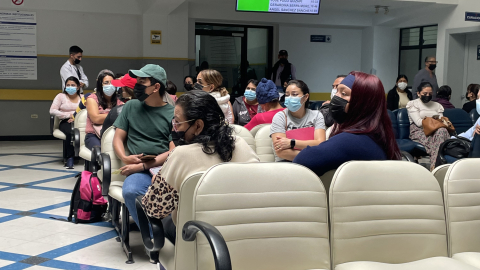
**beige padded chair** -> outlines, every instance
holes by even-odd
[[[53,117],[54,122],[53,120],[52,134],[54,137],[62,140],[66,140],[66,135],[59,129],[59,125],[61,121],[57,116],[50,116]]]
[[[474,266],[480,269],[480,159],[462,159],[452,164],[448,170],[445,178],[444,189],[444,193],[449,241],[449,254],[452,258]]]
[[[332,126],[328,128],[327,127],[326,134],[326,139],[327,141],[330,137],[333,130],[333,126]]]
[[[392,269],[399,270],[407,269],[411,270],[448,269],[475,269],[467,265],[447,257],[447,240],[444,210],[442,196],[438,183],[431,173],[418,164],[400,161],[355,161],[346,163],[338,168],[333,180],[329,196],[331,231],[332,269],[340,270],[388,270]]]
[[[270,126],[272,125],[265,125],[265,126],[259,129],[255,136],[256,152],[261,162],[275,162],[275,158],[274,153],[272,146],[272,141],[270,137]]]
[[[235,130],[234,133],[235,135],[244,139],[251,148],[255,151],[256,151],[255,139],[253,135],[251,134],[249,130],[242,126],[233,124],[230,126],[233,126]]]
[[[451,164],[445,164],[435,168],[432,172],[432,173],[437,180],[442,191],[443,193],[444,184],[444,180],[447,172]]]
[[[193,207],[191,220],[202,221],[213,225],[223,236],[227,244],[233,269],[240,270],[262,270],[266,269],[285,270],[330,269],[330,263],[327,202],[325,189],[317,176],[311,171],[300,165],[288,163],[226,163],[214,166],[207,171],[197,183],[193,199],[193,206],[180,202],[179,211],[180,215],[185,215],[185,208]],[[169,270],[176,269],[195,269],[200,270],[215,269],[211,248],[202,233],[197,233],[195,242],[182,243],[182,230],[184,223],[188,219],[188,215],[180,217],[177,227],[177,237],[175,249],[175,263],[167,264],[160,254],[162,264]],[[180,194],[180,198],[184,197],[185,185],[183,185]],[[165,248],[160,251],[161,254],[165,252]]]
[[[86,135],[85,131],[87,120],[87,111],[88,110],[84,109],[77,113],[74,123],[75,145],[75,152],[83,159],[87,161],[91,161],[91,152],[85,145],[85,135]]]
[[[261,124],[259,125],[258,125],[251,129],[250,132],[251,133],[253,137],[255,137],[257,132],[258,132],[258,130],[267,125],[270,125],[268,124]]]

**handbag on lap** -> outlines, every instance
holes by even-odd
[[[438,129],[442,128],[446,128],[450,134],[456,134],[455,129],[453,125],[450,120],[446,117],[441,117],[437,118],[433,117],[427,117],[422,120],[422,124],[424,132],[427,137],[433,135]]]

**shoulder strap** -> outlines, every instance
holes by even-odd
[[[72,216],[76,215],[75,214],[75,210],[76,206],[75,203],[75,199],[77,192],[79,189],[81,178],[82,177],[80,173],[80,176],[78,176],[77,181],[74,187],[71,198],[69,213],[67,219],[70,223],[72,220]]]

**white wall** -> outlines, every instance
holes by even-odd
[[[374,41],[374,67],[376,70],[376,74],[382,82],[386,91],[388,91],[395,85],[398,72],[399,50],[399,45],[400,33],[399,29],[387,27],[375,26]],[[414,82],[412,77],[410,85]]]
[[[352,71],[361,69],[362,47],[362,29],[322,28],[314,28],[280,25],[279,30],[279,48],[289,51],[289,61],[295,65],[297,70],[297,78],[305,81],[312,92],[321,92],[326,93],[331,91],[331,86],[337,75],[348,73]],[[332,43],[322,43],[310,42],[310,35],[332,35]]]

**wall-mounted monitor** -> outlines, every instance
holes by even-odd
[[[317,15],[319,14],[320,4],[321,0],[237,0],[236,11],[251,12],[281,13],[302,14],[310,14]]]

